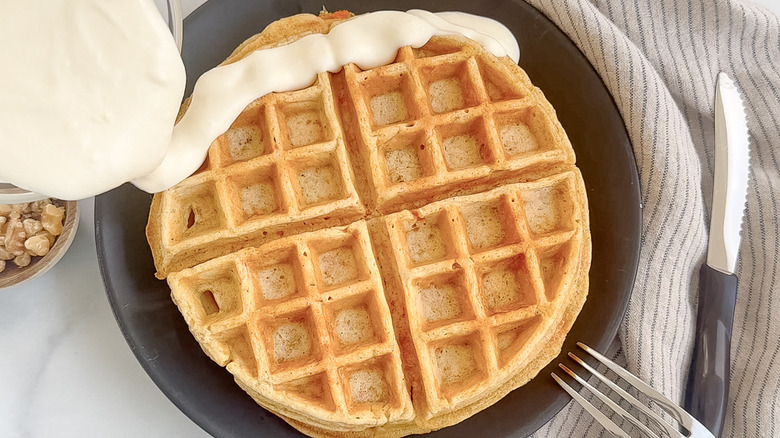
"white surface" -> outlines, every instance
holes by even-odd
[[[780,0],[747,0],[746,3],[751,3],[763,6],[769,9],[775,14],[780,16]]]
[[[0,371],[0,437],[135,437],[208,436],[178,410],[157,388],[139,365],[122,336],[110,310],[101,280],[96,258],[93,221],[94,201],[90,199],[80,202],[81,222],[72,246],[62,260],[45,275],[21,286],[0,290]]]
[[[209,436],[177,409],[156,387],[133,356],[113,318],[100,278],[95,251],[93,216],[94,202],[90,199],[80,202],[81,222],[73,244],[60,263],[44,276],[24,285],[0,291],[0,395],[0,437],[205,437]],[[182,0],[184,13],[188,14],[204,0]],[[764,4],[780,15],[780,0],[762,0],[756,3]]]

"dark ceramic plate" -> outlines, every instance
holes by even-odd
[[[563,348],[560,357],[541,371],[536,379],[514,391],[492,407],[455,426],[436,432],[436,436],[526,437],[549,420],[570,400],[550,377],[550,373],[579,340],[603,351],[611,343],[622,319],[635,276],[640,243],[641,211],[636,165],[623,121],[609,93],[592,67],[567,36],[535,9],[521,1],[422,0],[412,1],[246,0],[210,0],[185,19],[183,55],[191,89],[195,78],[224,59],[242,41],[276,19],[302,12],[318,13],[323,5],[329,10],[348,9],[356,13],[382,9],[460,10],[498,18],[514,32],[522,51],[520,64],[552,103],[575,148],[589,197],[593,245],[593,261],[590,275],[591,293]],[[154,278],[154,266],[143,234],[151,196],[127,185],[96,198],[95,219],[98,256],[107,294],[117,320],[133,352],[156,384],[182,411],[209,433],[217,437],[296,436],[296,431],[260,407],[234,383],[231,375],[204,355],[170,298],[167,284]]]

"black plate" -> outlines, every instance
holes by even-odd
[[[348,9],[357,13],[381,9],[459,10],[494,17],[508,26],[518,39],[522,53],[520,64],[552,103],[577,152],[578,164],[584,176],[590,204],[593,247],[590,295],[562,350],[573,351],[576,341],[583,341],[599,350],[605,350],[615,336],[629,298],[638,262],[641,212],[638,177],[632,149],[621,117],[603,82],[573,43],[543,15],[526,3],[508,1],[324,1],[327,10]],[[187,416],[216,437],[295,436],[297,432],[260,407],[234,383],[231,375],[204,355],[169,296],[166,283],[155,279],[152,259],[143,234],[151,197],[128,184],[96,198],[95,221],[98,256],[107,294],[117,320],[133,352],[156,384]],[[317,13],[323,6],[323,0],[294,2],[279,0],[210,0],[185,19],[183,56],[189,77],[188,94],[195,78],[224,59],[242,41],[276,19],[302,12]],[[559,358],[542,370],[536,379],[514,391],[492,407],[455,426],[434,433],[438,436],[524,437],[534,432],[564,406],[569,397],[550,379],[550,373],[565,356],[563,352]]]

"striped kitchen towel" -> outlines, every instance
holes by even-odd
[[[698,271],[705,258],[713,178],[714,148],[714,96],[717,72],[724,71],[737,83],[746,105],[752,154],[746,217],[737,273],[740,279],[733,333],[730,398],[723,437],[780,437],[780,221],[777,213],[780,191],[780,20],[769,11],[745,2],[701,0],[641,0],[633,3],[620,0],[529,0],[573,40],[602,77],[620,109],[633,145],[639,169],[644,210],[641,258],[633,294],[613,351],[628,369],[676,401],[682,401],[691,356],[698,289]],[[608,434],[578,406],[572,403],[537,433],[538,437],[590,437]]]

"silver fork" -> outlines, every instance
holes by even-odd
[[[578,342],[577,345],[633,386],[642,394],[654,402],[675,419],[677,423],[685,429],[684,433],[680,432],[679,427],[671,425],[655,412],[590,366],[570,351],[569,356],[630,404],[653,420],[670,437],[714,438],[713,434],[691,415],[657,391],[623,368],[586,345]],[[616,437],[631,438],[628,434],[597,408],[565,382],[557,374],[551,373],[554,380],[606,429]],[[637,428],[645,435],[649,437],[658,438],[658,435],[604,394],[576,374],[563,364],[558,364],[562,369],[579,383],[593,393],[599,400]]]

